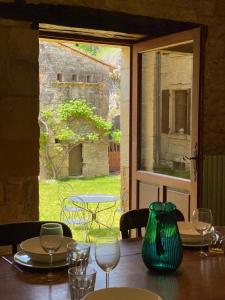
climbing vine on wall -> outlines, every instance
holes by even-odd
[[[118,133],[113,134],[112,129],[112,125],[113,124],[95,113],[95,108],[89,105],[85,100],[79,99],[69,99],[60,104],[53,109],[49,108],[43,109],[40,114],[40,126],[41,130],[40,137],[40,153],[42,161],[49,172],[51,177],[56,178],[58,177],[64,162],[72,148],[84,142],[95,142],[100,141],[107,142],[108,137],[109,135],[118,137]]]

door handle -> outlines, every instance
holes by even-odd
[[[183,159],[184,161],[189,160],[197,160],[197,157],[195,156],[189,157],[185,155],[184,157],[183,155]]]
[[[189,156],[185,155],[183,156],[183,160],[185,161],[189,160],[187,161],[191,161],[193,162],[194,178],[195,182],[197,179],[197,167],[198,169],[197,162],[198,158],[197,153],[198,155],[197,142],[195,145],[194,155],[193,156]]]

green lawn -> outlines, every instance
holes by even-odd
[[[112,175],[110,176],[99,177],[91,178],[71,179],[71,178],[60,180],[54,180],[40,181],[39,184],[40,206],[40,220],[60,221],[60,211],[61,205],[58,196],[58,186],[63,185],[68,183],[72,188],[72,194],[111,194],[120,196],[120,175]],[[117,211],[115,215],[114,221],[112,224],[113,216],[113,211],[109,209],[108,213],[104,212],[99,214],[99,219],[102,223],[107,224],[118,230],[119,224],[120,213]],[[82,233],[82,228],[76,226],[71,228],[75,239],[79,240],[83,240]],[[104,233],[104,229],[99,227],[97,224],[93,224],[91,234],[89,231],[89,236],[96,231]],[[120,209],[120,200],[116,206]],[[95,204],[91,204],[91,208],[94,208]],[[101,204],[104,209],[106,204]]]

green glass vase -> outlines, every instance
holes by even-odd
[[[142,257],[145,264],[149,269],[161,271],[172,271],[176,270],[179,266],[182,260],[183,254],[183,250],[179,232],[175,216],[174,211],[176,207],[173,203],[168,202],[164,203],[160,202],[154,202],[149,205],[150,211],[149,218],[142,247]]]

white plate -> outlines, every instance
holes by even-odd
[[[25,252],[21,251],[18,251],[14,256],[14,261],[20,265],[31,268],[45,269],[52,268],[58,268],[63,267],[68,265],[68,262],[64,260],[65,261],[57,262],[53,262],[52,266],[50,266],[50,264],[35,262],[37,261],[32,261],[32,260]]]
[[[48,263],[49,261],[49,255],[45,252],[41,246],[40,242],[40,238],[39,236],[37,237],[31,238],[24,241],[20,244],[20,248],[34,261],[40,263]],[[75,241],[71,238],[67,237],[64,236],[60,247],[54,255],[53,258],[53,262],[60,262],[66,259],[67,253],[67,244]]]
[[[148,290],[139,288],[119,287],[113,287],[115,288],[110,288],[98,290],[90,293],[85,296],[83,300],[116,300],[123,300],[127,299],[132,300],[139,300],[137,299],[146,300],[163,300],[160,296]]]
[[[183,222],[177,222],[182,242],[183,245],[193,247],[199,247],[201,244],[202,238],[200,234],[196,231],[191,222],[185,222],[181,221]],[[204,243],[206,247],[210,242],[211,236],[214,229],[212,225],[212,227],[209,233],[208,232],[204,238]]]

